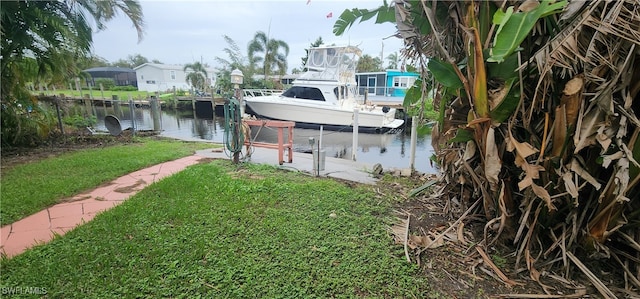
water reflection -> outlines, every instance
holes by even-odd
[[[165,109],[161,112],[161,135],[186,140],[204,141],[222,143],[224,132],[224,117],[222,111],[213,111],[209,103],[204,106],[196,106],[196,111]],[[384,168],[405,168],[410,166],[410,137],[407,131],[394,134],[366,134],[362,133],[358,134],[357,161],[369,164],[381,163]],[[328,157],[351,159],[352,155],[352,133],[323,130],[322,137],[319,130],[295,128],[294,133],[294,152],[310,152],[309,137],[321,142]],[[91,108],[99,120],[96,129],[106,131],[104,124],[104,117],[110,113],[119,117],[124,129],[135,124],[136,130],[153,130],[153,120],[149,109],[142,107],[134,107],[133,114],[127,105],[119,108],[98,105]],[[429,158],[433,153],[430,136],[418,136],[416,151],[415,167],[417,171],[431,173],[437,171],[431,166]],[[262,127],[252,127],[252,135],[256,141],[277,143],[277,129]]]

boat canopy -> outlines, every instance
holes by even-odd
[[[362,53],[360,49],[354,46],[322,46],[309,49],[309,53],[306,65],[307,72],[301,75],[297,80],[311,80],[336,81],[348,85],[356,85],[355,72],[358,61]]]

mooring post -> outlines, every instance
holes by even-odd
[[[358,108],[354,108],[354,120],[353,127],[352,154],[352,160],[356,162],[356,155],[358,147],[358,133],[359,129],[358,118],[359,110]]]
[[[62,135],[65,135],[62,119],[61,114],[60,108],[60,104],[61,100],[54,95],[56,98],[55,102],[56,106],[57,115],[59,127],[60,130]]]
[[[114,115],[118,117],[118,118],[122,118],[123,116],[121,107],[121,103],[118,97],[118,95],[112,95],[112,105],[114,113]]]
[[[412,119],[411,133],[410,148],[410,167],[411,171],[415,171],[415,157],[416,153],[417,135],[417,128],[418,118],[415,116],[413,116]]]
[[[159,105],[158,100],[155,96],[151,96],[150,103],[153,122],[154,131],[159,131],[161,130],[161,126],[160,117],[161,117]]]

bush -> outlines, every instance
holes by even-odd
[[[115,86],[115,82],[113,79],[107,78],[96,78],[94,81],[97,89],[99,90],[100,89],[100,85],[101,83],[104,89],[105,90],[113,90],[111,89]]]
[[[110,89],[112,91],[136,91],[138,90],[137,87],[130,85],[126,85],[128,86],[115,86]]]
[[[72,116],[68,116],[63,118],[63,123],[67,125],[73,126],[77,128],[81,128],[90,127],[94,126],[97,122],[97,120],[96,116],[84,117],[80,115],[74,115]]]

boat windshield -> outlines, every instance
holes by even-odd
[[[326,101],[322,93],[318,88],[302,86],[293,86],[282,94],[282,96],[292,98],[306,99],[310,100],[321,101]]]

